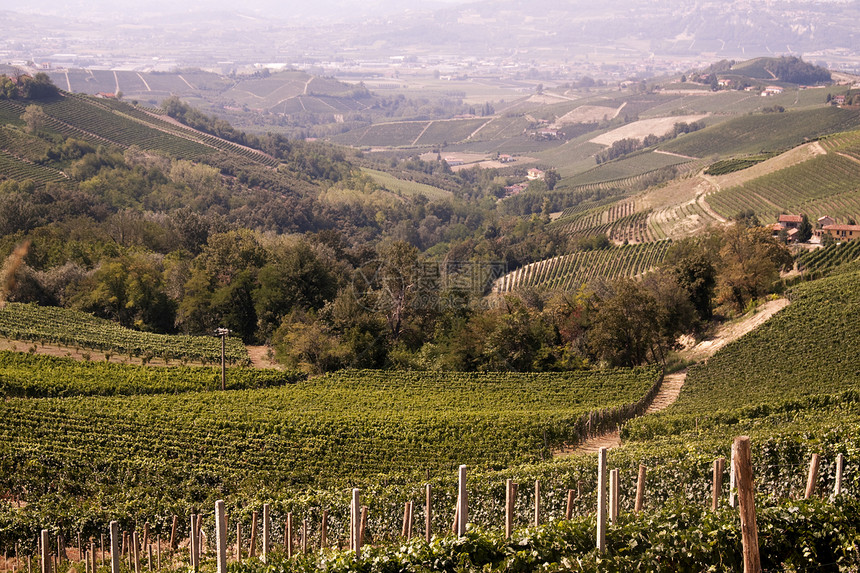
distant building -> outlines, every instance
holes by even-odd
[[[781,214],[778,219],[778,223],[782,225],[788,229],[795,229],[799,228],[803,220],[802,216],[798,215],[793,215]]]
[[[515,161],[514,157],[510,155],[504,154],[498,156],[498,161],[502,163],[510,163]]]
[[[464,164],[464,161],[458,158],[452,157],[446,157],[445,160],[449,167],[459,166]]]
[[[781,86],[767,86],[761,94],[763,97],[782,94],[784,90]]]
[[[836,239],[843,240],[852,240],[860,238],[860,225],[846,225],[834,224],[830,225],[824,226],[822,230],[822,235],[828,234]]]
[[[840,95],[836,95],[832,97],[831,102],[835,105],[844,105],[846,100],[846,96],[844,94]]]
[[[503,188],[505,193],[503,197],[509,197],[517,195],[527,189],[528,185],[527,183],[520,183],[508,186]]]
[[[823,228],[823,227],[836,224],[836,220],[829,216],[825,215],[817,219],[817,224],[818,228]]]
[[[527,180],[535,180],[544,179],[545,172],[541,170],[536,168],[528,169],[527,176]]]

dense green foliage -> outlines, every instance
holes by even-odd
[[[221,350],[221,339],[211,336],[165,335],[131,330],[109,320],[97,318],[84,313],[55,307],[44,307],[14,303],[8,303],[0,309],[0,336],[17,340],[42,343],[49,343],[72,347],[82,347],[108,353],[140,357],[157,357],[167,360],[203,362],[220,362]],[[237,338],[228,338],[225,347],[225,357],[228,363],[246,365],[250,362],[244,345]]]
[[[72,359],[5,351],[0,351],[0,394],[6,398],[15,397],[53,397],[168,394],[219,389],[221,385],[221,369],[216,367],[199,367],[179,366],[159,368],[90,361],[81,362]],[[304,379],[304,375],[295,372],[241,368],[232,368],[228,371],[226,388],[231,389],[252,389],[278,386]]]

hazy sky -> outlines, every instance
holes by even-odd
[[[383,16],[412,9],[430,9],[447,5],[467,3],[472,0],[254,0],[237,1],[233,0],[147,0],[144,4],[138,1],[120,0],[0,0],[0,10],[5,10],[68,17],[102,19],[134,19],[178,12],[223,11],[265,14],[291,19],[299,17],[336,20],[347,17]]]

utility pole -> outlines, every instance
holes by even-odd
[[[221,340],[221,389],[223,392],[226,388],[226,373],[225,350],[225,343],[226,337],[230,334],[231,330],[224,328],[219,328],[215,330],[215,336],[220,336]]]

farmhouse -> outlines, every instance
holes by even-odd
[[[504,197],[509,197],[517,195],[522,192],[528,187],[528,183],[520,183],[504,187]]]
[[[459,166],[464,164],[464,161],[458,158],[452,157],[446,157],[445,160],[449,167]]]
[[[846,225],[834,224],[832,225],[827,225],[822,228],[822,234],[828,234],[836,239],[845,240],[852,240],[860,238],[860,225]]]
[[[767,86],[761,94],[763,97],[775,95],[779,95],[783,93],[783,88],[779,86]]]
[[[541,170],[536,168],[528,169],[527,176],[527,180],[533,180],[544,179],[545,172]]]
[[[803,220],[802,216],[798,215],[793,215],[781,214],[778,219],[778,223],[782,225],[785,229],[795,229],[799,228]]]
[[[833,96],[831,101],[835,105],[844,105],[846,100],[846,96],[843,94],[839,95],[837,95]]]
[[[817,227],[820,229],[826,226],[832,225],[836,224],[836,220],[828,215],[825,215],[817,219]]]
[[[515,161],[515,159],[510,155],[504,154],[502,154],[498,156],[498,161],[501,163],[510,163]]]

